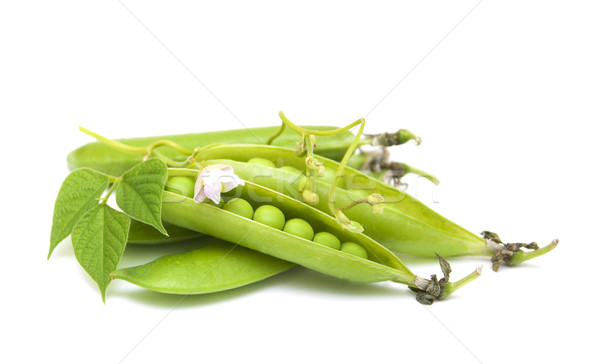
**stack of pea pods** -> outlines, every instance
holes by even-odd
[[[298,265],[338,278],[363,283],[391,281],[406,285],[415,292],[418,302],[430,304],[451,294],[480,275],[481,268],[454,283],[450,281],[450,266],[445,258],[460,256],[489,256],[496,272],[502,263],[514,265],[546,253],[557,245],[558,239],[540,249],[535,243],[517,244],[504,243],[496,234],[485,231],[479,236],[450,221],[398,188],[403,175],[413,172],[438,183],[435,177],[408,165],[391,161],[386,148],[420,139],[406,129],[391,133],[366,135],[362,133],[365,123],[362,118],[344,128],[317,126],[297,126],[280,113],[282,126],[190,134],[110,140],[85,129],[80,129],[99,140],[74,150],[68,157],[68,166],[74,172],[91,170],[109,176],[107,181],[117,184],[132,170],[149,161],[165,166],[162,195],[157,207],[161,222],[150,224],[132,213],[122,248],[127,244],[166,244],[186,240],[197,241],[198,248],[185,253],[168,255],[143,265],[117,268],[122,252],[114,258],[113,269],[105,268],[98,279],[88,270],[103,291],[110,280],[121,279],[150,290],[173,294],[204,294],[236,288],[266,279]],[[395,254],[438,257],[444,277],[418,277]],[[70,226],[61,236],[52,237],[51,250],[70,233],[77,234]],[[55,209],[55,223],[61,197],[62,188]],[[351,127],[360,127],[356,135],[350,132]],[[122,211],[135,210],[135,205]]]

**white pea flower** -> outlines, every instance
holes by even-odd
[[[207,197],[217,205],[220,201],[220,196],[221,192],[226,192],[231,190],[237,186],[245,184],[244,180],[240,179],[234,172],[232,166],[221,164],[215,164],[204,168],[201,170],[195,183],[194,196],[194,201],[197,203],[202,203]]]

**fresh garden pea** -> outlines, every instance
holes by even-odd
[[[415,276],[395,255],[373,240],[362,234],[356,234],[340,228],[335,219],[305,204],[266,188],[247,181],[244,186],[238,186],[234,194],[252,203],[263,200],[269,200],[274,205],[263,205],[255,209],[255,215],[265,206],[276,208],[288,216],[302,216],[311,225],[320,231],[335,232],[346,241],[350,241],[363,247],[368,253],[367,259],[340,252],[322,245],[278,230],[233,214],[225,213],[221,209],[167,192],[163,196],[162,210],[165,221],[207,234],[293,263],[299,264],[322,273],[336,277],[358,282],[376,282],[389,280],[407,285],[418,290],[427,290],[436,280],[429,280]],[[479,276],[480,272],[476,271],[470,275],[455,283],[445,283],[436,290],[436,298],[442,298]]]
[[[276,167],[274,163],[271,161],[267,159],[258,157],[255,157],[248,160],[248,163],[255,164],[263,165],[269,167],[275,168]]]
[[[150,290],[173,294],[202,294],[227,290],[243,286],[260,281],[290,269],[295,264],[211,237],[202,237],[203,242],[210,241],[209,245],[185,253],[165,256],[143,265],[118,269],[111,274],[112,279],[121,279]]]
[[[253,216],[253,220],[279,230],[282,230],[285,224],[285,217],[282,211],[276,207],[271,205],[262,205],[256,209]]]
[[[321,244],[334,249],[339,250],[341,246],[340,240],[334,235],[328,232],[322,231],[323,232],[319,232],[314,236],[313,241],[317,243]]]
[[[251,205],[246,201],[240,198],[233,198],[224,204],[223,209],[225,210],[250,219],[253,219],[254,211]]]
[[[166,186],[165,185],[166,190],[175,193],[188,197],[193,197],[194,193],[194,187],[195,181],[191,178],[187,177],[183,177],[177,176],[178,177],[173,177],[168,180]]]
[[[310,224],[303,220],[298,218],[289,219],[285,224],[283,231],[301,237],[305,239],[312,240],[314,236],[314,231]]]
[[[353,242],[344,242],[341,246],[340,250],[346,253],[357,256],[362,258],[367,259],[368,256],[366,250],[361,246]]]

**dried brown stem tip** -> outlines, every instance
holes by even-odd
[[[513,265],[532,258],[546,253],[554,248],[558,244],[558,240],[556,239],[550,244],[542,249],[539,246],[536,242],[528,243],[504,243],[496,233],[485,231],[481,233],[489,248],[496,252],[491,259],[493,270],[497,272],[503,261],[509,265]],[[521,249],[527,249],[532,251],[530,252],[526,252]],[[532,253],[538,250],[540,249],[539,254]],[[515,260],[515,256],[519,256],[517,260]]]
[[[441,299],[443,295],[443,289],[449,282],[450,273],[452,272],[450,264],[444,259],[440,255],[436,254],[438,258],[442,272],[444,276],[442,279],[438,280],[435,274],[431,275],[429,280],[424,278],[418,277],[415,280],[415,284],[417,288],[410,287],[410,289],[416,292],[416,298],[419,303],[426,305],[431,305],[437,299]]]

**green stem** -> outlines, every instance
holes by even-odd
[[[444,298],[447,297],[460,288],[478,278],[481,274],[482,267],[478,267],[475,271],[463,278],[456,282],[451,282],[447,283],[444,287],[440,298]]]
[[[538,257],[547,253],[554,249],[559,243],[558,239],[555,239],[549,244],[539,249],[531,251],[524,251],[520,250],[515,252],[509,262],[509,265],[516,265],[525,261]]]
[[[172,148],[185,155],[191,155],[195,152],[194,151],[187,149],[176,143],[170,140],[160,140],[150,144],[147,148],[151,151],[161,146],[168,146]]]
[[[360,224],[349,221],[342,212],[335,207],[335,197],[336,187],[341,176],[350,158],[354,153],[360,141],[366,123],[364,118],[359,119],[352,123],[344,127],[327,131],[309,130],[296,125],[288,119],[281,110],[278,114],[282,120],[283,125],[274,136],[268,140],[271,141],[280,134],[282,133],[285,126],[289,127],[301,136],[301,143],[306,144],[307,156],[314,159],[313,148],[310,136],[332,136],[351,129],[360,124],[359,130],[345,154],[337,170],[332,184],[330,190],[328,201],[328,207],[332,215],[337,217],[338,221],[344,220],[345,223],[340,222],[344,227],[350,229],[347,225],[350,222],[352,228],[358,232],[362,231]],[[315,174],[307,167],[307,177],[310,178]],[[311,188],[314,188],[314,183],[311,183]]]
[[[341,211],[345,211],[349,209],[362,203],[366,202],[366,198],[360,198],[362,199],[352,201],[352,202],[341,208],[340,209]]]
[[[110,177],[109,180],[110,182],[111,180],[112,184],[110,188],[104,197],[100,199],[100,204],[106,204],[109,198],[116,188],[122,179],[122,177],[117,177],[119,178],[114,177]]]
[[[192,159],[199,150],[189,150],[174,142],[169,140],[158,140],[144,147],[135,147],[113,140],[107,138],[83,127],[79,125],[79,130],[84,133],[91,136],[100,142],[110,147],[127,152],[144,154],[146,156],[152,155],[164,161],[168,165],[176,167],[185,167],[190,163],[189,158],[181,162],[176,161],[155,150],[157,148],[163,146],[168,146],[185,155],[189,155]]]
[[[152,150],[152,155],[164,161],[168,166],[175,167],[184,167],[188,165],[189,163],[187,159],[183,161],[179,162],[172,159],[155,150],[153,152]]]
[[[96,133],[81,126],[79,126],[79,130],[84,133],[96,139],[100,142],[111,147],[128,152],[139,153],[147,153],[147,147],[135,147],[121,143],[117,141],[109,139]]]
[[[332,136],[351,129],[360,123],[360,119],[353,123],[345,127],[326,131],[312,130],[305,129],[298,126],[293,123],[286,117],[282,111],[280,111],[279,115],[285,125],[289,127],[300,135],[305,134],[309,134],[317,136]]]
[[[427,179],[436,185],[440,185],[440,181],[434,176],[417,168],[411,166],[407,164],[402,163],[398,163],[401,164],[405,174],[410,173],[412,173],[418,175]]]
[[[268,145],[269,145],[278,137],[282,134],[285,129],[286,124],[283,121],[281,125],[281,126],[276,133],[269,137],[269,138],[266,143]]]
[[[346,152],[342,160],[338,169],[337,169],[333,183],[331,184],[328,202],[328,206],[331,213],[335,215],[335,194],[339,179],[345,168],[348,161],[353,154],[358,144],[360,138],[363,132],[365,125],[365,120],[366,119],[362,118],[349,125],[353,127],[360,124],[359,130],[354,139],[352,143]]]

